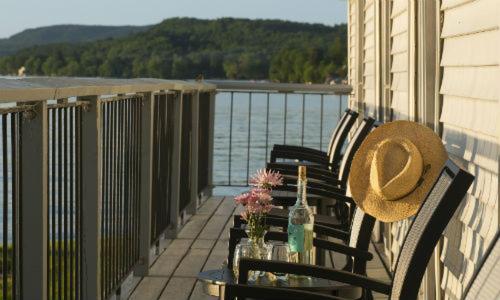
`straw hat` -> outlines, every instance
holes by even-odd
[[[395,121],[380,126],[368,135],[353,158],[349,179],[349,185],[352,196],[355,202],[363,211],[384,222],[392,222],[404,219],[414,215],[432,187],[440,172],[447,158],[447,154],[440,138],[430,129],[417,123],[408,121]]]

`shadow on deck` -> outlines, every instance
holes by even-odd
[[[195,215],[191,217],[175,239],[170,241],[165,250],[160,254],[152,265],[149,276],[143,277],[129,298],[134,300],[167,299],[185,300],[218,299],[204,294],[202,285],[196,281],[197,274],[202,270],[207,270],[219,268],[227,257],[227,244],[229,237],[229,229],[232,225],[232,215],[240,210],[235,206],[231,196],[225,197],[212,197],[205,202]],[[368,276],[388,281],[387,274],[379,258],[376,254],[374,260],[368,263]],[[375,299],[385,299],[384,295],[375,295]],[[372,245],[370,251],[375,254]],[[337,262],[337,258],[333,258]]]

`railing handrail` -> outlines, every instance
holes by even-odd
[[[309,94],[314,93],[324,93],[340,95],[350,94],[353,88],[349,85],[343,84],[329,85],[331,84],[315,84],[293,83],[281,83],[267,82],[245,81],[217,80],[206,80],[205,82],[216,85],[218,91],[231,91],[235,92],[240,91],[253,91],[257,92],[262,91],[268,92],[273,91],[284,93],[303,93],[305,92]]]
[[[155,79],[149,78],[125,79],[95,78],[46,77],[27,77],[16,79],[0,78],[0,102],[25,101],[45,101],[48,99],[59,99],[71,97],[94,95],[108,95],[147,92],[165,90],[178,90],[186,92],[193,91],[209,91],[215,89],[215,85],[203,82]]]

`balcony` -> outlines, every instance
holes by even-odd
[[[96,299],[207,299],[195,278],[199,271],[220,266],[227,256],[227,237],[230,218],[236,210],[232,196],[239,188],[247,186],[249,173],[263,167],[272,144],[284,142],[326,148],[330,133],[347,104],[348,86],[253,83],[220,81],[206,82],[171,81],[155,79],[35,78],[0,79],[2,167],[2,291],[4,299],[33,298]],[[381,262],[377,260],[369,267],[371,275],[382,278],[388,276]]]

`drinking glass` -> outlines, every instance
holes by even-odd
[[[235,278],[238,278],[239,272],[239,263],[240,259],[245,257],[248,258],[252,258],[252,250],[253,250],[251,245],[245,242],[246,243],[240,243],[236,245],[233,262],[233,271]],[[249,280],[254,278],[252,277],[254,276],[249,276]]]
[[[280,261],[289,262],[289,247],[287,243],[277,243],[273,245],[271,259],[275,261]],[[273,273],[276,277],[276,279],[281,281],[285,281],[288,279],[288,275],[285,273],[273,272]]]

